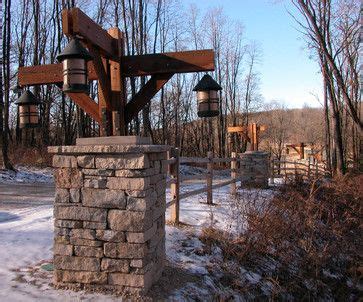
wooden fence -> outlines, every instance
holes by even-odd
[[[236,182],[239,181],[238,172],[238,164],[240,160],[235,152],[232,152],[231,158],[214,158],[213,153],[209,151],[206,158],[201,158],[179,157],[179,149],[172,149],[166,162],[169,167],[169,172],[170,178],[167,182],[167,186],[170,186],[172,200],[167,203],[167,207],[171,207],[171,220],[175,223],[179,223],[180,201],[181,200],[191,196],[200,194],[206,192],[207,194],[207,204],[213,204],[213,190],[231,184],[231,194],[235,195],[237,191],[236,186]],[[231,179],[223,181],[213,185],[213,172],[215,163],[225,163],[230,164],[230,170]],[[206,165],[207,171],[204,173],[196,175],[180,175],[180,164],[201,164]],[[180,191],[180,184],[189,180],[205,180],[205,187],[182,193]]]
[[[280,161],[273,159],[270,162],[270,175],[271,183],[275,183],[274,182],[276,178],[282,178],[286,181],[295,180],[310,180],[322,177],[328,176],[329,174],[325,167],[325,165],[321,163],[315,162],[309,160],[301,161],[303,160],[297,161],[290,161],[282,160]]]
[[[167,180],[167,187],[170,185],[171,201],[167,202],[167,207],[171,207],[171,221],[175,223],[179,223],[180,201],[191,196],[207,192],[207,204],[213,204],[213,189],[224,187],[231,184],[230,193],[235,196],[237,192],[237,183],[240,179],[239,164],[241,160],[234,151],[229,158],[214,158],[212,152],[208,152],[206,158],[179,157],[179,149],[175,148],[170,151],[165,164],[169,166],[169,180]],[[271,183],[274,183],[276,178],[282,178],[286,181],[293,179],[311,180],[311,179],[327,175],[325,168],[322,164],[314,163],[307,161],[307,163],[295,161],[295,162],[270,160],[270,175]],[[230,179],[222,181],[213,185],[214,171],[214,164],[223,163],[229,165]],[[206,165],[206,172],[196,175],[180,175],[180,164],[187,164]],[[205,185],[201,188],[196,189],[186,192],[180,193],[180,187],[181,183],[191,180],[200,180],[205,181]]]

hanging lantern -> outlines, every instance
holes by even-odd
[[[86,48],[84,48],[78,39],[74,37],[68,44],[61,53],[57,56],[57,60],[63,63],[63,86],[62,90],[65,92],[80,93],[88,93],[89,91],[88,79],[87,62],[93,59],[93,58],[90,54]]]
[[[213,117],[219,115],[219,102],[218,91],[222,89],[220,85],[209,75],[205,74],[202,78],[192,90],[197,92],[198,110],[198,117]]]
[[[39,126],[39,109],[38,107],[40,103],[31,91],[27,90],[26,90],[15,103],[16,104],[18,105],[19,109],[19,123],[20,128],[34,128]]]

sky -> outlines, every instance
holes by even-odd
[[[222,7],[225,15],[234,20],[244,23],[246,36],[248,40],[255,40],[261,46],[262,52],[262,61],[259,67],[261,78],[261,91],[266,103],[275,100],[283,103],[290,108],[300,108],[306,105],[317,107],[322,106],[317,99],[317,95],[322,102],[322,81],[317,62],[309,58],[310,53],[306,48],[306,42],[302,39],[302,34],[298,31],[299,27],[295,20],[289,15],[288,11],[293,12],[297,12],[289,0],[282,1],[264,0],[185,0],[186,3],[193,3],[203,11],[209,8],[218,7]]]

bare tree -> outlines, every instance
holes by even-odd
[[[11,21],[11,0],[4,0],[4,24],[1,18],[2,55],[0,77],[0,144],[2,153],[3,165],[6,169],[14,169],[10,162],[8,154],[9,136],[10,132],[9,127],[9,114],[10,92],[10,53]],[[0,3],[2,7],[2,3],[0,2]]]

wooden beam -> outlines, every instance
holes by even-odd
[[[122,60],[122,68],[124,76],[129,77],[140,76],[144,76],[163,73],[185,73],[192,72],[213,71],[215,67],[214,60],[214,54],[213,50],[197,50],[195,51],[189,51],[175,52],[156,54],[151,54],[132,56],[125,56]]]
[[[101,118],[98,111],[98,104],[91,99],[87,94],[83,93],[66,93],[72,100],[73,101],[78,105],[92,118],[101,125]]]
[[[230,126],[227,128],[227,132],[230,133],[238,133],[244,139],[248,142],[251,142],[251,140],[249,136],[248,137],[247,128],[246,126]]]
[[[103,55],[109,58],[118,58],[118,53],[114,46],[118,42],[111,36],[99,25],[78,8],[73,8],[70,10],[72,18],[71,25],[71,32],[64,32],[65,34],[78,35],[84,38],[87,42],[87,44],[91,44],[96,46],[99,48]],[[68,26],[67,30],[70,28]]]
[[[126,83],[122,73],[121,67],[121,63],[125,51],[124,47],[125,41],[123,33],[117,28],[111,28],[107,31],[113,38],[117,39],[118,43],[116,46],[118,50],[120,59],[116,61],[109,60],[110,66],[111,95],[111,100],[113,108],[113,135],[126,135],[125,114],[125,108],[127,96],[126,95]]]
[[[258,136],[257,125],[258,124],[254,123],[252,125],[252,133],[251,137],[252,141],[251,148],[252,146],[252,151],[258,151]]]
[[[230,133],[236,133],[245,132],[246,130],[246,126],[229,126],[227,130],[229,134]]]
[[[174,74],[159,74],[157,75],[153,75],[149,80],[126,106],[125,109],[125,120],[126,124],[130,122],[138,113],[155,95],[168,81]]]
[[[93,62],[95,70],[97,74],[98,79],[99,87],[102,91],[102,93],[106,103],[106,107],[110,109],[111,111],[111,86],[110,81],[107,70],[107,64],[108,66],[107,60],[103,59],[100,55],[99,51],[90,45],[88,48],[90,53],[93,57]]]
[[[173,53],[153,54],[138,56],[123,56],[121,62],[121,68],[123,77],[128,77],[145,76],[164,73],[178,73],[197,72],[214,70],[214,56],[212,50],[201,50],[199,51],[188,51]],[[20,67],[18,72],[19,84],[20,86],[31,85],[37,85],[61,83],[63,80],[63,75],[62,64],[47,64],[49,65],[44,65],[24,67]],[[98,79],[93,62],[88,62],[88,72],[89,80],[96,80]]]
[[[18,74],[18,81],[20,86],[33,85],[57,84],[63,82],[63,68],[61,63],[59,64],[55,64],[41,65],[25,67],[19,67]],[[88,62],[88,72],[89,80],[97,80],[97,75],[94,66],[93,62]]]
[[[72,18],[71,11],[67,9],[63,9],[61,13],[62,23],[62,30],[65,35],[69,37],[70,36],[72,35]]]

